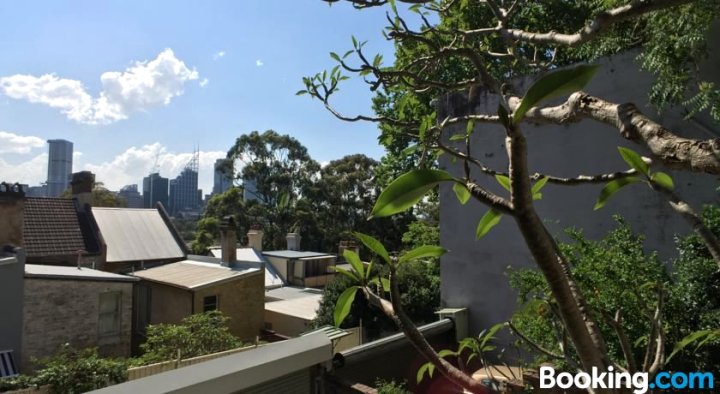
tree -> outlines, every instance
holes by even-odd
[[[127,207],[127,202],[124,198],[119,196],[118,194],[107,189],[102,182],[95,182],[92,190],[93,206],[98,207]],[[61,195],[62,198],[72,198],[72,193],[71,189],[66,189]]]
[[[593,67],[585,66],[550,72],[560,66],[643,44],[642,61],[657,77],[649,96],[660,106],[681,101],[693,112],[707,110],[718,120],[718,89],[691,71],[707,55],[706,36],[712,22],[720,12],[717,1],[651,0],[626,4],[619,1],[538,2],[504,1],[404,1],[412,4],[407,10],[417,15],[416,22],[408,23],[393,0],[349,0],[358,8],[389,5],[387,37],[396,42],[398,55],[393,66],[382,65],[382,56],[371,57],[363,51],[364,43],[353,38],[353,48],[341,56],[331,52],[337,67],[304,79],[305,89],[297,93],[316,97],[334,116],[347,121],[371,120],[381,124],[381,139],[388,144],[402,139],[414,144],[424,158],[446,153],[462,163],[464,176],[457,178],[441,170],[430,169],[435,160],[421,160],[419,168],[397,178],[380,194],[372,216],[387,216],[408,209],[440,182],[451,182],[461,202],[473,198],[490,207],[487,215],[480,220],[477,235],[481,237],[504,216],[514,219],[557,304],[557,311],[582,370],[607,369],[611,364],[606,341],[593,316],[592,308],[571,272],[567,256],[552,237],[535,210],[533,200],[541,197],[540,190],[546,182],[567,185],[608,182],[598,206],[623,186],[642,181],[666,197],[671,204],[691,224],[720,266],[720,249],[716,238],[704,225],[692,208],[673,192],[672,181],[666,174],[650,170],[647,163],[662,164],[676,169],[714,174],[720,173],[720,160],[716,141],[688,139],[647,117],[632,103],[615,103],[580,91],[595,71]],[[620,137],[647,148],[651,158],[643,158],[631,151],[620,151],[630,166],[630,171],[566,179],[548,174],[530,174],[527,161],[527,143],[521,127],[526,123],[563,124],[581,121],[597,121],[617,129]],[[400,295],[391,292],[391,306],[364,283],[357,288],[397,322],[416,347],[446,378],[472,391],[481,392],[484,387],[437,355],[407,319],[395,299]],[[347,72],[361,75],[373,91],[380,91],[378,116],[346,115],[335,109],[330,100]],[[469,151],[470,140],[480,123],[500,124],[505,131],[509,166],[505,171],[487,167]],[[470,101],[464,110],[440,120],[424,106],[428,98],[442,97],[457,89],[467,89]],[[662,299],[657,298],[648,341],[653,344],[647,372],[652,376],[664,366]],[[483,188],[471,176],[470,168],[494,177],[510,192],[510,199]],[[475,113],[474,102],[482,90],[502,98],[497,113]],[[513,86],[513,76],[537,74],[541,75],[523,96]],[[564,104],[543,108],[542,100],[560,96],[568,97]],[[396,262],[384,258],[390,268],[390,286],[394,290]],[[465,125],[466,133],[450,137],[447,130],[456,125]],[[448,141],[466,142],[462,148]]]
[[[219,352],[236,348],[242,345],[239,339],[230,333],[227,324],[229,318],[225,316],[219,311],[211,311],[204,313],[193,314],[183,319],[180,324],[156,324],[147,326],[146,341],[140,346],[144,354],[139,359],[140,364],[148,364],[183,358],[189,358]]]
[[[320,169],[319,164],[310,157],[305,147],[297,140],[287,135],[281,135],[274,131],[269,130],[261,134],[256,131],[240,136],[228,152],[228,158],[235,162],[234,168],[241,168],[237,178],[242,180],[246,192],[254,196],[253,201],[246,201],[244,205],[245,215],[251,220],[261,221],[265,235],[263,241],[268,247],[280,248],[284,243],[286,233],[296,229],[301,225],[295,216],[296,203],[306,196],[308,190]]]

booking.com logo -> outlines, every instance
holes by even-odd
[[[566,372],[556,373],[552,367],[543,366],[539,368],[540,376],[540,388],[557,388],[565,389],[573,387],[583,389],[634,389],[634,394],[642,394],[651,389],[694,390],[702,391],[714,389],[714,375],[709,372],[660,372],[650,381],[648,374],[643,372],[631,374],[627,372],[616,372],[612,366],[608,367],[608,371],[600,372],[597,368],[593,367],[590,373],[580,372],[574,374]]]

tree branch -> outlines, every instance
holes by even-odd
[[[519,331],[512,323],[513,322],[508,322],[507,324],[511,331],[521,339],[533,348],[539,352],[551,358],[561,360],[567,359],[564,356],[554,353],[551,351],[546,349],[540,345],[536,343],[526,336]]]

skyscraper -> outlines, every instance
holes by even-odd
[[[159,175],[159,173],[152,173],[147,177],[143,178],[143,199],[145,208],[154,208],[157,202],[161,202],[166,209],[169,207],[168,200],[168,178],[164,178]]]
[[[69,187],[70,178],[72,171],[73,143],[62,139],[47,140],[49,147],[48,163],[47,194],[48,197],[57,197]]]
[[[143,198],[138,191],[138,187],[137,184],[130,184],[132,185],[127,185],[120,189],[118,195],[126,200],[128,208],[144,208],[144,203]]]
[[[233,165],[231,159],[216,159],[214,166],[214,182],[212,194],[219,194],[223,193],[228,190],[232,185],[232,181]]]
[[[197,150],[191,159],[186,165],[178,177],[170,181],[170,194],[169,198],[170,202],[169,211],[171,215],[175,215],[182,211],[195,211],[199,209],[201,202],[201,194],[198,193],[198,179],[199,153]]]

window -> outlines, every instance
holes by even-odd
[[[120,316],[121,292],[107,292],[100,294],[99,299],[98,336],[114,336],[120,334]]]
[[[213,295],[211,296],[207,296],[203,298],[203,312],[213,311],[218,309],[218,297],[217,295]]]

